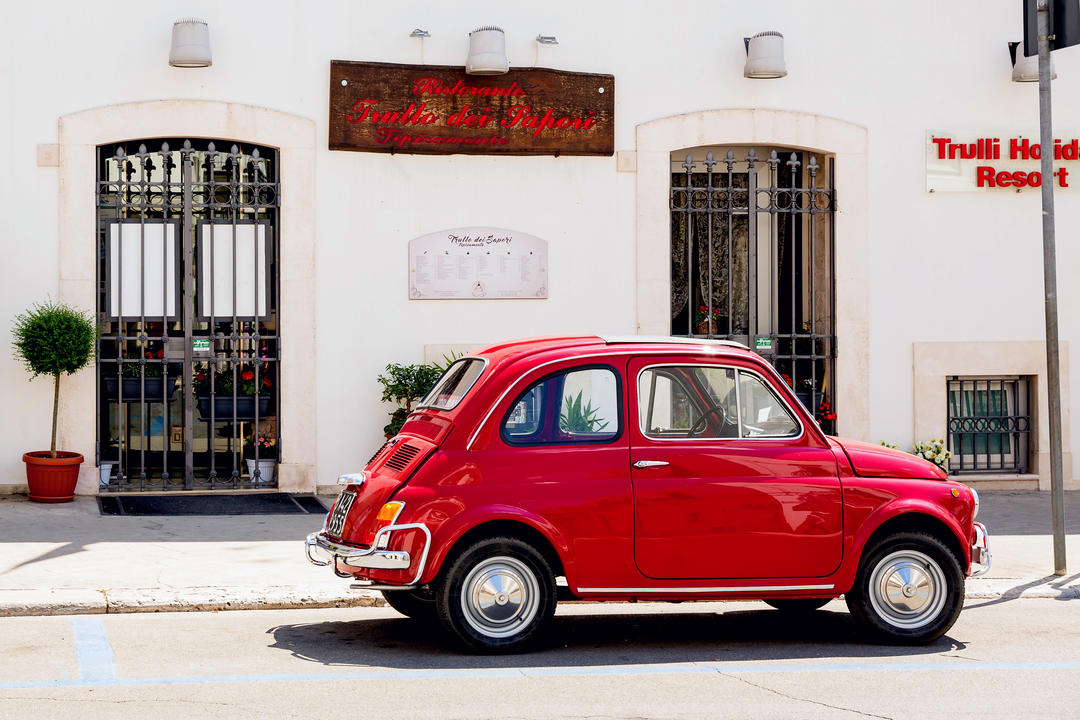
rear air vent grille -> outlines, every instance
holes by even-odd
[[[384,451],[393,441],[393,439],[389,439],[374,453],[367,463],[365,467],[371,465]]]
[[[396,471],[400,472],[406,468],[409,464],[419,453],[420,449],[406,443],[400,446],[386,462],[386,466]]]

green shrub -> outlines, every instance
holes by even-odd
[[[33,306],[25,313],[16,316],[13,329],[15,357],[24,364],[33,379],[41,375],[48,375],[54,377],[54,396],[50,456],[56,458],[56,434],[60,375],[74,373],[87,366],[93,357],[97,335],[97,328],[92,316],[60,303],[48,301]]]
[[[380,374],[377,379],[383,387],[381,399],[385,402],[394,402],[398,406],[391,414],[391,421],[383,428],[386,435],[396,435],[412,410],[413,403],[423,398],[434,385],[444,370],[437,365],[421,364],[405,365],[398,363],[391,363],[386,366],[386,375]]]

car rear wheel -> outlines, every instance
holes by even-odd
[[[410,618],[421,620],[431,620],[435,618],[436,614],[434,595],[420,591],[397,590],[393,591],[383,590],[382,594],[388,605],[398,612]]]
[[[944,634],[955,622],[962,608],[964,597],[964,576],[959,561],[944,543],[936,537],[923,532],[899,532],[885,538],[863,555],[853,589],[846,595],[847,604],[853,616],[876,637],[887,642],[910,644],[929,643]]]
[[[828,598],[789,598],[785,599],[773,599],[765,600],[766,603],[776,609],[792,614],[813,612],[827,604],[831,600]]]
[[[465,549],[451,563],[443,581],[436,592],[436,606],[439,619],[447,630],[468,649],[483,652],[512,652],[524,650],[534,643],[554,613],[557,598],[554,575],[550,565],[541,553],[527,543],[512,537],[495,537],[478,541]]]

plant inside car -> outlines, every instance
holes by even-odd
[[[92,316],[64,304],[48,301],[34,305],[27,312],[16,316],[13,331],[15,357],[23,363],[33,379],[42,375],[51,376],[53,380],[53,402],[50,450],[26,452],[23,456],[26,469],[29,499],[40,502],[67,502],[73,500],[83,456],[76,452],[57,450],[57,426],[61,375],[71,375],[87,366],[93,357],[98,330]]]
[[[560,413],[560,428],[566,433],[594,433],[608,426],[609,422],[598,417],[599,410],[593,407],[590,401],[583,401],[583,391],[579,391],[576,396],[567,398],[565,404]]]
[[[978,495],[923,458],[858,441],[827,436],[782,377],[760,356],[733,342],[685,338],[604,338],[585,336],[507,342],[478,351],[453,363],[390,439],[361,470],[339,477],[342,489],[322,529],[304,540],[308,559],[359,586],[382,591],[389,605],[410,617],[435,621],[465,650],[513,653],[548,641],[557,601],[624,601],[761,600],[785,613],[811,613],[841,595],[863,632],[886,643],[928,643],[948,632],[962,609],[966,577],[989,569],[988,533],[977,519]]]

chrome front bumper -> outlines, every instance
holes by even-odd
[[[407,551],[380,549],[389,544],[390,533],[397,531],[417,530],[424,534],[424,544],[415,575],[407,585],[415,585],[420,579],[423,573],[431,544],[431,533],[423,522],[385,526],[377,532],[370,548],[364,548],[332,541],[322,532],[310,533],[305,540],[305,551],[308,561],[317,566],[333,566],[335,573],[345,577],[352,577],[338,572],[336,566],[338,559],[351,567],[390,570],[408,570],[412,562],[411,555]]]
[[[972,577],[981,575],[989,571],[991,564],[991,555],[988,544],[989,540],[989,535],[986,527],[981,523],[975,521],[974,526],[976,537],[975,541],[971,548]],[[982,565],[979,569],[974,568],[977,565]]]

